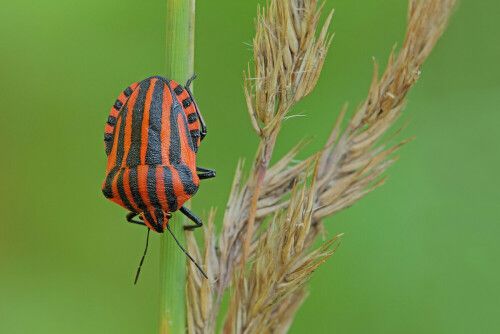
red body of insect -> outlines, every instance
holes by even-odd
[[[200,179],[215,177],[215,171],[196,166],[196,155],[200,142],[206,134],[206,128],[196,103],[188,87],[192,79],[188,81],[185,88],[171,80],[156,76],[131,85],[119,96],[111,110],[105,130],[105,147],[108,158],[106,177],[102,186],[103,194],[109,199],[130,211],[127,220],[134,223],[144,224],[156,232],[163,233],[173,212],[179,210],[196,223],[196,227],[202,226],[201,220],[182,205],[198,191]],[[141,221],[131,219],[139,214]],[[197,171],[204,172],[197,175]]]

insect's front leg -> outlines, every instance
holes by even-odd
[[[196,167],[198,172],[202,172],[204,173],[197,174],[199,179],[207,179],[212,178],[216,176],[216,171],[214,170],[201,167]]]
[[[139,213],[131,212],[125,216],[128,222],[137,224],[145,226],[147,225],[142,221],[136,220],[132,218],[137,217],[135,216],[139,215]]]

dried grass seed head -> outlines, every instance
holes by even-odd
[[[255,72],[253,78],[249,70],[245,77],[245,91],[248,108],[254,129],[261,137],[267,137],[276,132],[285,116],[293,105],[312,91],[319,77],[329,45],[333,36],[328,36],[328,29],[333,13],[331,12],[317,37],[315,36],[318,23],[323,7],[318,8],[318,0],[275,0],[270,3],[267,10],[259,9],[256,24],[256,36],[254,40],[254,52]]]
[[[388,141],[379,145],[378,143],[400,116],[405,104],[407,94],[419,77],[422,64],[443,32],[456,0],[409,0],[408,24],[404,43],[397,55],[393,47],[386,69],[379,80],[377,64],[374,60],[374,72],[367,98],[350,119],[344,131],[340,132],[340,125],[345,113],[345,107],[340,115],[322,154],[319,170],[317,210],[314,214],[316,222],[350,206],[371,191],[383,184],[385,179],[378,179],[381,175],[398,157],[390,157],[397,149],[412,139],[406,140],[392,146]]]
[[[292,318],[288,316],[291,309],[297,309],[302,302],[305,294],[303,287],[308,281],[312,272],[329,257],[334,253],[339,242],[339,236],[334,237],[318,249],[310,253],[306,237],[311,224],[314,201],[314,177],[311,185],[307,187],[306,183],[308,179],[307,175],[294,185],[289,207],[284,211],[278,212],[260,237],[255,254],[255,260],[252,264],[248,276],[243,279],[238,275],[233,278],[234,285],[231,298],[231,303],[225,326],[232,333],[274,333],[279,329],[284,330],[289,327]],[[316,163],[313,174],[318,169]]]

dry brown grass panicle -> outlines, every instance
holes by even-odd
[[[408,25],[404,42],[397,55],[394,48],[383,75],[379,78],[376,62],[372,82],[366,99],[355,111],[345,126],[342,125],[348,106],[342,110],[322,151],[303,161],[295,162],[296,155],[307,142],[299,143],[275,164],[270,165],[273,149],[283,120],[294,104],[312,91],[318,80],[331,39],[327,31],[333,12],[329,14],[324,25],[319,29],[318,23],[323,7],[317,0],[270,0],[266,8],[258,10],[254,43],[254,73],[245,72],[245,94],[252,125],[261,140],[248,177],[244,178],[242,160],[238,165],[224,216],[221,234],[216,238],[213,225],[214,211],[210,215],[203,250],[203,262],[210,280],[203,280],[197,270],[190,263],[187,290],[190,333],[214,333],[222,297],[232,285],[223,333],[286,333],[298,308],[307,296],[305,286],[313,270],[333,254],[339,242],[339,235],[328,241],[321,248],[310,251],[323,230],[322,220],[350,206],[384,182],[383,173],[396,159],[392,154],[408,140],[393,145],[391,139],[380,142],[401,114],[407,94],[420,75],[421,66],[443,32],[456,0],[409,0]],[[188,249],[198,261],[202,259],[193,236],[188,233]]]
[[[306,175],[293,187],[291,199],[287,210],[276,214],[266,230],[262,234],[255,253],[255,260],[252,264],[248,277],[235,276],[230,308],[225,323],[225,333],[268,333],[285,332],[294,318],[289,316],[291,309],[297,309],[303,300],[304,293],[303,288],[308,281],[312,272],[329,257],[334,253],[340,236],[336,236],[314,252],[308,253],[307,236],[312,220],[312,213],[314,209],[314,183],[308,189],[305,184]]]
[[[256,36],[254,40],[254,52],[255,72],[253,78],[249,70],[245,77],[245,94],[249,113],[253,127],[262,140],[260,146],[249,181],[252,193],[248,224],[244,227],[248,232],[243,244],[242,263],[244,264],[252,238],[256,219],[257,203],[281,124],[285,116],[293,105],[312,91],[316,84],[324,62],[325,56],[332,39],[328,34],[327,30],[332,17],[333,10],[330,14],[317,37],[316,32],[323,6],[318,7],[318,0],[274,0],[269,3],[267,9],[259,9],[256,24]]]
[[[215,210],[211,210],[206,224],[207,228],[204,231],[203,257],[200,253],[193,232],[186,233],[187,249],[197,262],[206,264],[204,270],[209,278],[208,280],[203,278],[194,264],[190,260],[186,288],[187,300],[188,328],[190,333],[210,333],[211,321],[210,315],[213,308],[213,298],[214,292],[212,282],[217,280],[219,261],[216,250],[215,223],[214,225],[215,214]]]
[[[294,103],[306,96],[313,88],[317,81],[328,46],[331,40],[327,33],[327,28],[331,18],[331,13],[318,36],[315,35],[321,9],[317,7],[317,0],[300,1],[276,0],[270,3],[268,8],[260,10],[256,22],[256,35],[254,43],[255,74],[251,75],[250,70],[245,76],[245,90],[247,103],[253,126],[261,141],[248,180],[243,183],[241,170],[242,164],[238,167],[233,187],[224,218],[224,226],[220,237],[221,263],[216,299],[220,301],[221,296],[228,287],[235,263],[240,262],[244,263],[253,238],[255,224],[259,225],[263,218],[281,206],[279,203],[291,190],[292,181],[299,176],[307,164],[307,161],[289,169],[290,163],[299,149],[299,146],[272,167],[272,175],[267,173],[276,138],[283,119]],[[273,192],[274,197],[263,197]]]
[[[314,213],[314,219],[318,221],[351,205],[369,192],[382,184],[384,179],[374,183],[383,172],[395,161],[397,157],[388,159],[392,153],[409,140],[406,140],[394,146],[387,147],[388,143],[377,144],[399,117],[405,104],[407,94],[420,75],[421,66],[443,32],[456,0],[409,0],[408,23],[404,44],[396,57],[394,48],[391,54],[386,69],[378,81],[378,68],[375,62],[372,82],[366,99],[350,119],[345,129],[341,132],[340,125],[345,113],[345,108],[341,113],[326,144],[326,149],[321,158],[318,174],[318,199],[317,203],[320,208]]]
[[[293,104],[302,99],[312,91],[319,77],[327,51],[333,36],[329,38],[327,30],[334,11],[331,12],[317,38],[316,31],[323,6],[317,9],[317,1],[303,0],[275,0],[269,4],[267,10],[259,8],[257,17],[256,34],[254,41],[254,57],[255,69],[253,78],[249,69],[245,82],[245,90],[249,113],[255,130],[261,137],[269,137],[278,130],[282,120]]]

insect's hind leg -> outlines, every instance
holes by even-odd
[[[214,170],[201,167],[195,167],[198,169],[196,170],[204,173],[198,174],[197,173],[199,180],[206,179],[212,178],[216,176],[216,171]]]
[[[135,216],[139,215],[139,213],[131,212],[125,216],[128,222],[137,224],[145,226],[147,225],[142,221],[136,220],[132,218],[137,217]]]
[[[186,230],[192,230],[203,226],[202,220],[192,212],[188,209],[186,207],[182,206],[179,210],[191,220],[197,225],[184,226],[186,227],[183,228]]]

